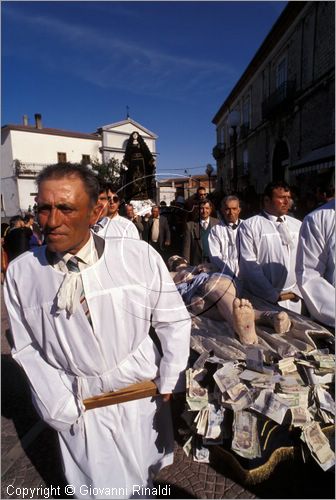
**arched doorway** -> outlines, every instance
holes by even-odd
[[[287,145],[285,141],[281,140],[276,145],[273,153],[272,170],[272,181],[279,181],[283,180],[287,181],[288,174],[289,154]]]

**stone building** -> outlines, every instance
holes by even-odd
[[[295,187],[300,198],[309,197],[323,177],[330,174],[334,168],[334,137],[335,133],[334,76],[335,57],[334,44],[335,19],[334,2],[301,2],[293,1],[288,3],[244,72],[214,117],[212,122],[216,125],[217,141],[212,153],[217,162],[218,188],[227,192],[234,191],[241,193],[248,189],[260,194],[269,181],[284,179]]]

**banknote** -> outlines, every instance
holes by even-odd
[[[183,447],[183,450],[187,457],[189,456],[192,450],[192,445],[193,435],[191,435],[185,443]]]
[[[209,449],[206,447],[200,442],[196,442],[193,447],[193,460],[197,462],[205,463],[209,463],[210,453]]]
[[[248,389],[246,385],[240,382],[239,383],[228,389],[227,392],[231,400],[235,401],[239,399],[243,396],[244,393],[248,392]]]
[[[291,407],[292,423],[293,427],[301,427],[312,420],[311,414],[309,413],[308,409],[302,406]]]
[[[257,398],[251,406],[252,409],[267,416],[276,422],[282,424],[285,415],[288,409],[288,407],[284,401],[271,391],[262,390]]]
[[[231,447],[238,455],[250,459],[260,456],[260,447],[257,430],[257,417],[248,411],[238,411],[234,413],[233,433],[233,437]]]
[[[186,399],[189,409],[194,411],[199,410],[207,406],[209,399],[208,392],[206,388],[201,386],[195,379],[194,377],[200,374],[201,370],[197,370],[187,369],[186,372],[186,384],[187,386]]]
[[[226,392],[229,389],[237,385],[240,381],[238,376],[240,371],[235,367],[234,363],[228,362],[223,367],[216,371],[213,377],[216,383],[220,389],[222,393]]]
[[[221,442],[223,439],[222,434],[223,436],[223,428],[224,412],[225,412],[224,408],[220,408],[216,409],[215,405],[209,403],[208,408],[208,415],[207,430],[205,435],[205,439],[210,440],[217,440],[217,442]],[[202,441],[205,443],[205,440]]]
[[[282,374],[285,375],[297,371],[297,368],[295,362],[294,363],[295,360],[294,356],[292,356],[279,360],[278,363],[278,367]]]
[[[320,426],[317,422],[312,422],[303,427],[303,432],[301,438],[305,441],[309,448],[313,457],[321,467],[325,471],[332,467],[335,463],[335,454],[331,449],[330,444],[327,438],[323,433]]]
[[[204,408],[200,411],[199,416],[197,422],[196,431],[197,429],[197,434],[204,436],[206,432],[208,419],[208,415],[209,411],[207,406],[206,408]]]

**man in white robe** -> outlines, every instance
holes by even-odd
[[[239,269],[238,262],[237,235],[237,230],[240,223],[239,215],[241,211],[239,198],[235,196],[226,196],[221,203],[220,211],[222,216],[222,219],[220,223],[212,227],[208,238],[210,255],[210,262],[214,264],[217,268],[220,271],[228,277],[237,278]]]
[[[241,223],[238,230],[239,246],[239,272],[244,288],[256,296],[301,314],[301,294],[297,286],[295,270],[297,246],[301,222],[292,217],[287,215],[292,203],[290,188],[287,183],[281,181],[271,183],[266,186],[263,197],[264,201],[264,208],[261,213],[248,219]]]
[[[298,284],[304,300],[309,312],[313,318],[330,327],[335,327],[335,199],[333,199],[306,216],[303,221],[301,228],[297,256],[296,271]]]
[[[34,404],[44,421],[58,431],[64,470],[68,483],[72,485],[75,498],[127,498],[145,495],[133,486],[151,487],[154,473],[162,467],[171,463],[173,458],[173,438],[168,403],[171,393],[182,385],[189,352],[190,319],[182,300],[159,254],[143,241],[126,238],[102,239],[88,229],[95,219],[98,188],[94,174],[84,166],[49,166],[39,175],[37,200],[39,221],[44,230],[46,245],[25,253],[11,263],[6,276],[5,299],[14,340],[13,357],[24,368],[30,383]],[[162,396],[137,400],[111,406],[85,410],[83,399],[122,388],[142,380],[154,380]],[[163,351],[162,358],[149,335],[150,324],[154,327]],[[75,262],[80,272],[75,272],[69,264]]]

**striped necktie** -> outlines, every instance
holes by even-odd
[[[86,316],[92,328],[92,322],[90,313],[88,305],[86,300],[83,285],[81,281],[82,287],[82,288],[80,296],[80,302]],[[70,258],[66,264],[67,267],[70,272],[74,272],[78,273],[80,272],[79,265],[78,266],[79,259],[75,256]]]

